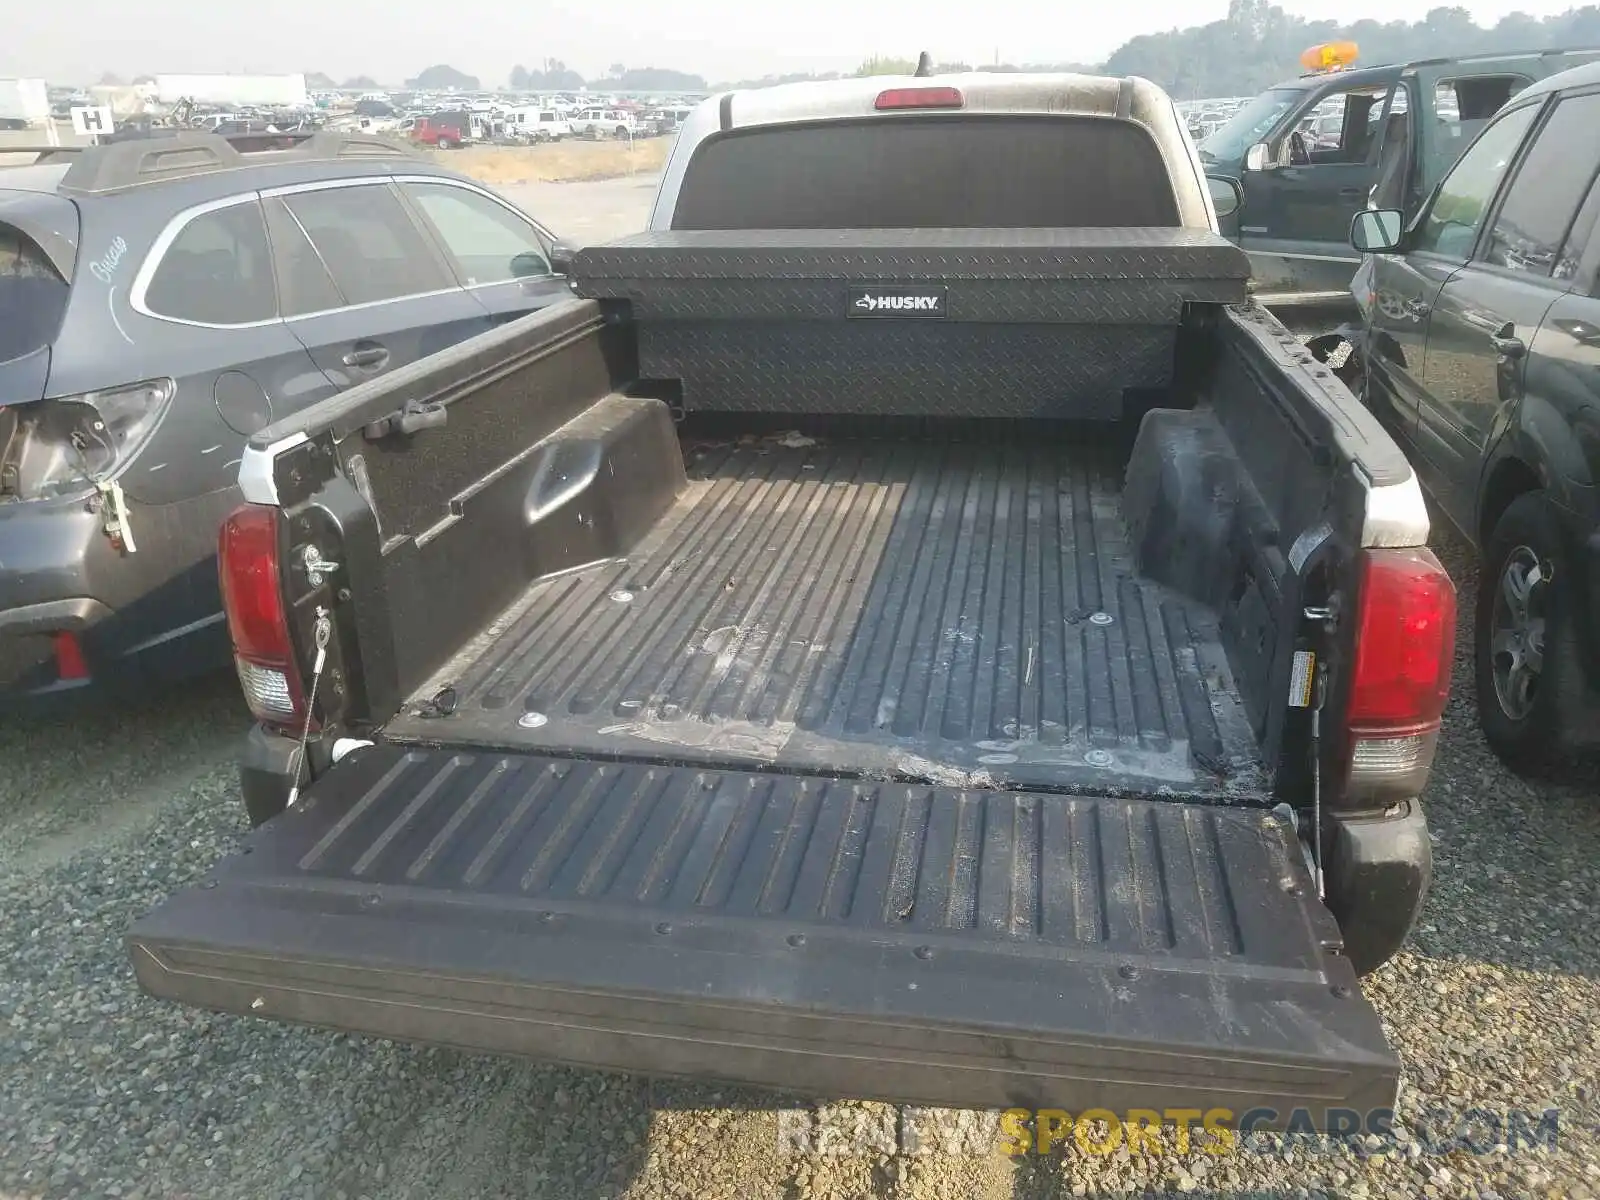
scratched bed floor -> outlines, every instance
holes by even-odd
[[[849,774],[891,774],[950,785],[1147,790],[1153,784],[1192,794],[1244,796],[1261,788],[1259,756],[1209,609],[1137,575],[1120,507],[1121,464],[1109,449],[1064,441],[984,445],[866,440],[795,445],[751,438],[691,449],[689,489],[629,557],[533,586],[490,646],[465,653],[428,685],[456,688],[457,711],[444,721],[403,716],[389,728],[390,737],[492,747]]]

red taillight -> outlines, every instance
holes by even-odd
[[[1438,725],[1449,689],[1453,657],[1456,609],[1455,589],[1447,573],[1432,553],[1424,548],[1366,551],[1354,674],[1349,711],[1350,724],[1357,727],[1410,728]]]
[[[89,679],[90,672],[77,634],[69,631],[59,631],[52,636],[58,677],[61,681]]]
[[[291,641],[282,588],[278,551],[280,541],[279,510],[271,506],[248,504],[236,509],[224,522],[219,539],[219,567],[222,598],[235,651],[236,664],[249,707],[258,719],[275,725],[298,726],[305,720],[304,692]]]
[[[1354,803],[1384,803],[1418,794],[1427,779],[1448,694],[1454,654],[1456,602],[1455,586],[1435,556],[1426,548],[1369,550],[1365,552],[1353,671],[1347,716],[1351,739],[1347,799]]]
[[[958,88],[944,86],[914,87],[888,89],[878,94],[875,103],[875,110],[960,108],[965,102]]]

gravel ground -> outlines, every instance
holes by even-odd
[[[1040,1197],[1131,1190],[1391,1197],[1600,1196],[1600,933],[1597,929],[1600,808],[1595,777],[1531,787],[1500,768],[1477,736],[1464,632],[1457,687],[1427,802],[1436,839],[1435,887],[1414,944],[1366,985],[1406,1061],[1404,1111],[1559,1107],[1561,1140],[1556,1152],[1350,1155],[1321,1156],[1275,1142],[1269,1155],[1008,1159],[997,1153],[824,1157],[780,1150],[778,1100],[724,1090],[605,1076],[365,1040],[179,1009],[139,995],[119,942],[126,925],[170,891],[197,878],[243,834],[229,760],[244,720],[232,679],[221,678],[142,710],[58,721],[7,721],[0,743],[0,1200],[49,1196],[429,1198],[478,1197]],[[896,1119],[884,1105],[824,1105],[819,1120],[831,1126]],[[1470,555],[1444,535],[1435,544],[1470,597]]]

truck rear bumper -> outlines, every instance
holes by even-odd
[[[152,994],[201,1006],[376,1035],[618,1070],[714,1079],[802,1093],[966,1107],[1275,1109],[1281,1113],[1393,1107],[1400,1067],[1341,950],[1337,926],[1314,894],[1291,830],[1270,814],[1248,810],[404,748],[382,745],[353,753],[316,782],[302,804],[252,833],[244,852],[137,923],[127,937],[139,982]]]

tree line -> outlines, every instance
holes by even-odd
[[[587,79],[558,59],[543,59],[533,68],[520,64],[513,68],[509,80],[511,89],[522,91],[574,91],[586,86],[595,90],[670,91],[700,92],[707,90],[706,80],[701,76],[664,68],[627,68],[622,64],[614,64],[605,76]],[[478,92],[497,85],[491,80],[487,85],[478,77],[445,64],[434,64],[403,82],[411,90]],[[323,72],[306,72],[307,86],[314,90],[372,90],[381,86],[369,76],[362,75],[338,81]]]
[[[1266,0],[1231,0],[1227,18],[1209,24],[1136,36],[1114,51],[1103,63],[938,64],[939,71],[1077,71],[1147,77],[1181,99],[1254,94],[1300,72],[1299,56],[1305,49],[1323,42],[1350,40],[1359,45],[1359,65],[1375,65],[1433,57],[1555,48],[1600,47],[1600,5],[1588,5],[1542,19],[1518,12],[1510,13],[1491,26],[1478,26],[1464,7],[1437,7],[1416,22],[1310,20],[1289,14]],[[857,76],[908,73],[916,68],[915,58],[873,56],[852,73]],[[716,86],[742,88],[841,77],[836,73],[772,76]]]
[[[1136,36],[1115,50],[1103,63],[1057,62],[970,64],[956,61],[937,63],[936,71],[1077,71],[1146,77],[1181,99],[1253,94],[1300,71],[1299,56],[1308,46],[1345,39],[1358,44],[1361,64],[1375,65],[1421,58],[1553,48],[1600,47],[1600,5],[1588,5],[1542,19],[1516,11],[1488,27],[1476,25],[1468,9],[1456,6],[1434,8],[1418,22],[1309,20],[1289,13],[1265,0],[1231,0],[1227,17],[1208,24]],[[916,58],[873,55],[852,72],[792,73],[708,84],[702,76],[666,68],[628,68],[618,62],[602,77],[586,78],[559,59],[542,59],[534,68],[518,64],[508,80],[515,90],[571,91],[702,92],[864,76],[912,73]],[[479,78],[440,63],[422,71],[405,85],[415,89],[482,91]],[[309,72],[308,84],[319,89],[336,86],[329,76]],[[338,86],[369,89],[376,86],[370,78],[361,75]]]
[[[1231,0],[1227,18],[1210,24],[1135,37],[1116,50],[1102,66],[1107,74],[1144,76],[1158,83],[1179,99],[1253,94],[1301,71],[1298,55],[1309,46],[1336,40],[1354,41],[1360,49],[1359,65],[1376,65],[1424,58],[1555,48],[1600,46],[1600,6],[1591,5],[1542,19],[1523,13],[1508,14],[1491,27],[1478,26],[1464,7],[1437,7],[1417,22],[1364,20],[1351,23],[1299,18],[1264,0]]]

